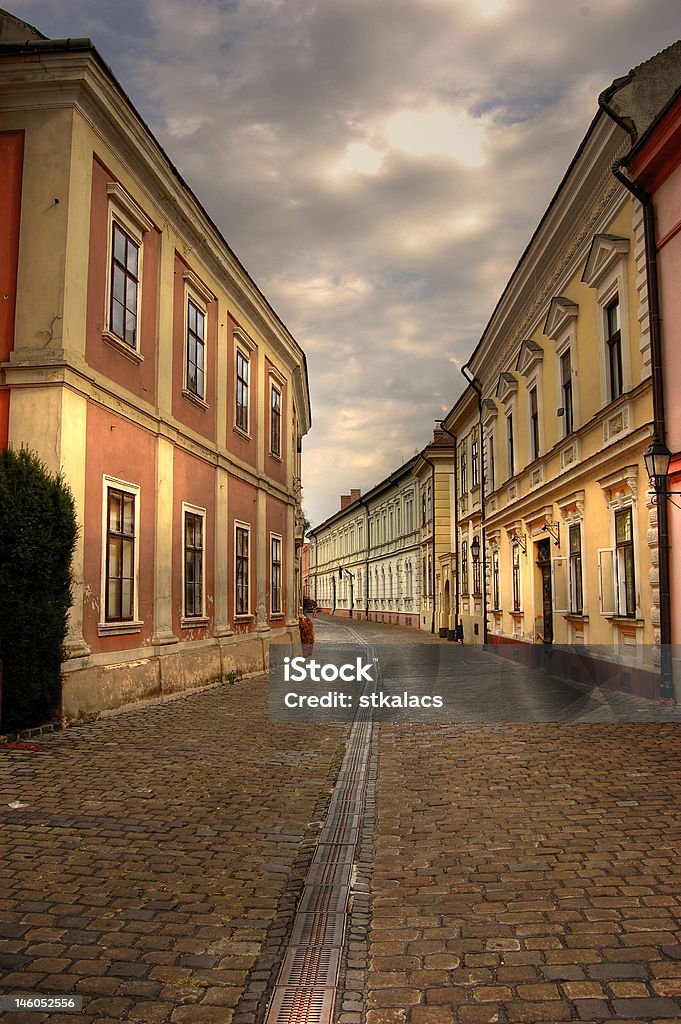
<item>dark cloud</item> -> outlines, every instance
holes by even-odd
[[[352,486],[370,487],[426,442],[434,423],[459,395],[464,382],[459,372],[594,114],[598,93],[614,79],[675,40],[678,34],[678,0],[551,0],[204,0],[140,0],[104,4],[99,0],[15,0],[12,10],[50,35],[90,35],[168,152],[309,356],[314,426],[305,444],[306,507],[315,522],[336,509],[339,494]]]

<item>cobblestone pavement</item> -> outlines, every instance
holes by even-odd
[[[661,721],[632,723],[381,725],[366,1024],[463,1024],[582,1021],[668,1022],[681,1020],[681,748],[679,725],[658,705],[650,705],[650,717]],[[375,643],[389,628],[355,623],[353,628]],[[397,643],[409,638],[405,631],[392,630]],[[632,698],[620,695],[625,711]],[[321,627],[327,636],[336,625]]]
[[[268,724],[266,680],[253,678],[42,737],[34,750],[0,749],[0,820],[2,827],[0,922],[1,991],[8,993],[80,994],[84,999],[83,1014],[8,1012],[1,1017],[8,1024],[82,1024],[132,1021],[180,1024],[228,1024],[253,1020],[288,928],[345,746],[346,728],[337,726]]]

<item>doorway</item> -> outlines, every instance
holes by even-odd
[[[551,556],[550,539],[537,541],[537,565],[540,571],[541,579],[541,592],[543,627],[543,642],[550,645],[553,641],[553,618],[552,595],[551,564]]]

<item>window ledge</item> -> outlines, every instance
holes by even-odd
[[[233,426],[233,431],[246,440],[250,441],[252,436],[242,428],[235,424]]]
[[[646,620],[632,616],[628,616],[615,614],[607,614],[603,616],[609,621],[615,623],[634,625],[638,627],[642,627],[646,625]]]
[[[183,397],[204,411],[208,411],[209,406],[203,399],[186,388],[183,388],[181,393]]]
[[[141,632],[143,621],[121,621],[119,622],[103,622],[98,623],[98,636],[132,634]]]
[[[139,364],[144,361],[144,357],[138,350],[133,348],[120,338],[107,329],[102,331],[102,338],[104,342],[134,363]]]
[[[281,454],[278,454],[270,450],[269,455],[270,457],[280,463],[282,463],[283,460]]]
[[[524,613],[522,610],[512,610],[508,613],[513,617],[515,618],[519,618],[523,617]]]
[[[284,618],[284,612],[276,612],[270,614],[270,620],[279,620]]]
[[[589,616],[584,614],[569,612],[565,612],[567,613],[562,613],[564,617],[567,621],[580,622],[589,622]]]
[[[204,628],[209,624],[209,618],[205,616],[198,616],[196,617],[182,617],[180,620],[180,625],[182,629]]]
[[[234,622],[244,622],[253,621],[255,617],[252,613],[246,613],[242,614],[234,614]]]

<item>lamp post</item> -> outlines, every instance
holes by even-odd
[[[671,453],[665,442],[656,436],[644,456],[644,460],[649,479],[654,489],[653,503],[657,506],[659,549],[658,561],[660,608],[660,645],[661,651],[660,678],[660,697],[664,700],[674,700],[674,693],[671,648],[671,623],[669,561],[667,555],[669,543],[667,498],[671,495],[680,493],[667,491],[667,480],[671,457]]]

